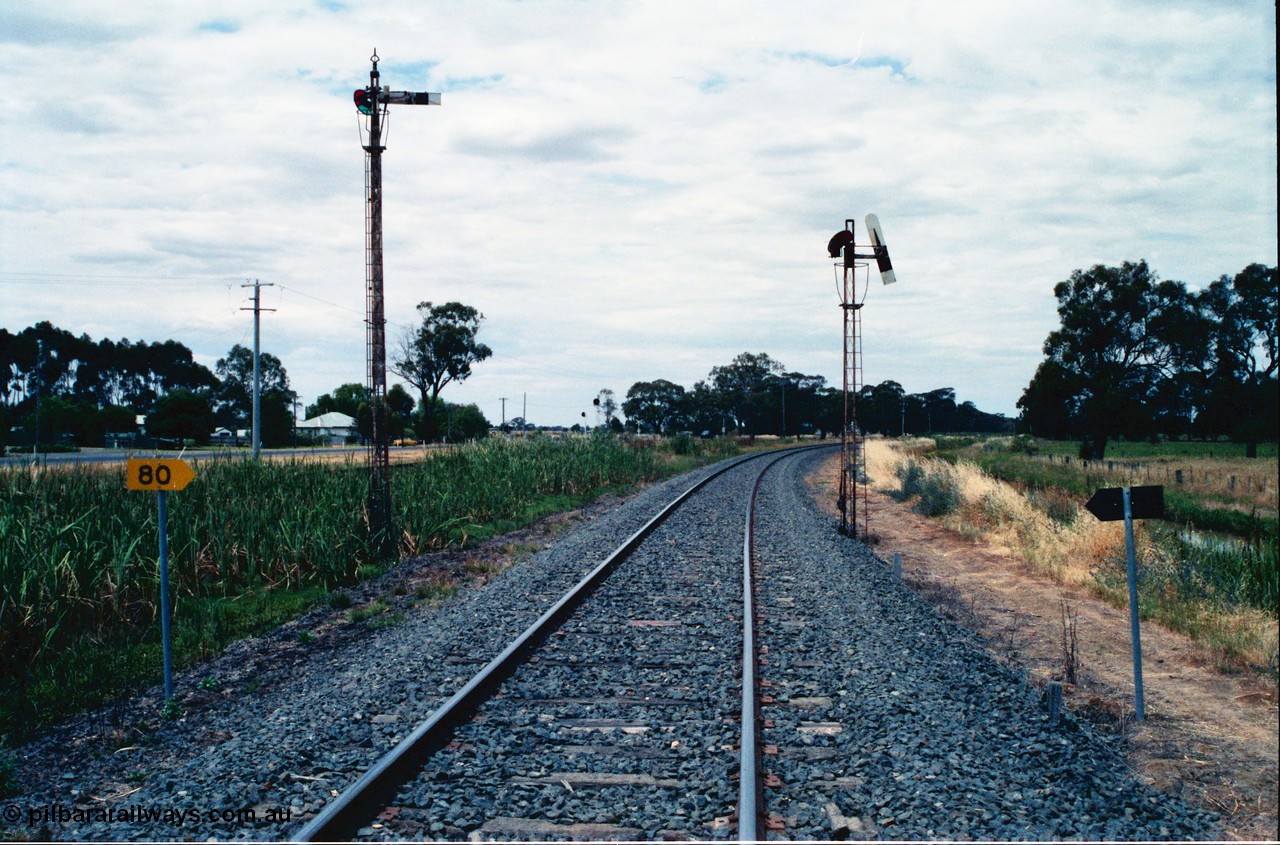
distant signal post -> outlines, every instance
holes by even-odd
[[[845,228],[834,235],[828,243],[828,255],[834,259],[842,259],[843,281],[841,288],[841,305],[843,316],[843,380],[844,416],[841,440],[841,465],[837,505],[841,515],[840,533],[860,539],[866,539],[869,529],[865,463],[865,445],[857,418],[857,396],[862,383],[861,301],[857,299],[857,270],[867,269],[871,260],[875,261],[883,283],[887,285],[896,281],[883,233],[876,215],[870,213],[865,220],[871,253],[856,252],[855,219],[846,219]]]
[[[365,217],[366,229],[367,369],[372,417],[371,434],[367,455],[370,478],[368,502],[369,529],[375,547],[385,550],[390,541],[389,447],[390,443],[389,422],[386,406],[386,347],[383,272],[382,197],[382,137],[389,104],[418,105],[440,105],[440,93],[393,91],[381,85],[376,49],[371,58],[372,65],[368,87],[354,91],[354,104],[366,123],[367,143],[362,146],[366,153],[366,178]]]

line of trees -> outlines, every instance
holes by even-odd
[[[690,389],[663,379],[633,384],[621,405],[630,429],[642,432],[669,433],[688,431],[701,434],[737,433],[742,435],[836,433],[844,426],[843,389],[827,386],[825,377],[790,371],[766,353],[743,352],[727,364],[712,368],[707,379],[698,382]],[[942,388],[921,394],[908,394],[898,382],[888,381],[863,387],[857,397],[858,426],[866,433],[917,434],[932,431],[1012,431],[1013,421],[1003,416],[980,411],[970,402],[956,403],[953,388]]]
[[[189,348],[175,341],[158,343],[100,340],[74,335],[43,322],[15,334],[0,328],[0,439],[18,429],[20,442],[30,442],[36,429],[36,396],[40,395],[41,441],[47,443],[53,434],[66,435],[79,445],[101,445],[109,434],[137,433],[137,417],[146,417],[146,435],[206,443],[215,427],[244,428],[250,423],[252,400],[252,352],[236,344],[212,371],[195,361]],[[745,352],[717,367],[690,389],[663,379],[634,383],[620,404],[611,390],[602,390],[596,399],[604,425],[626,428],[640,432],[756,435],[835,433],[843,426],[843,395],[820,376],[791,371],[767,354]],[[392,385],[387,394],[388,430],[425,440],[483,438],[491,425],[477,406],[445,403],[438,394],[446,385],[469,378],[472,366],[492,356],[491,350],[475,339],[484,315],[455,301],[439,306],[420,303],[421,324],[405,334],[391,367],[419,393],[418,401],[401,385]],[[910,395],[895,381],[864,387],[857,396],[859,425],[865,433],[912,434],[934,431],[1006,431],[1013,426],[1008,418],[980,411],[970,402],[957,403],[951,387]],[[282,361],[269,353],[262,353],[262,439],[266,446],[288,445],[293,435],[294,394]],[[336,410],[357,419],[357,431],[367,435],[371,426],[371,397],[365,384],[343,384],[305,408],[307,418]]]
[[[16,443],[49,442],[55,434],[81,445],[103,445],[109,435],[129,435],[139,432],[138,417],[145,417],[147,436],[207,443],[216,427],[238,430],[251,425],[253,352],[237,343],[211,370],[194,360],[191,350],[177,341],[154,342],[80,338],[45,321],[14,334],[0,328],[0,446],[10,439]],[[391,385],[387,395],[388,431],[420,439],[472,439],[486,435],[490,425],[476,405],[452,405],[439,398],[444,386],[468,379],[473,365],[492,356],[491,349],[476,339],[484,315],[475,308],[455,301],[437,305],[424,301],[417,306],[421,324],[405,333],[391,362],[391,369],[420,394],[418,403],[402,385]],[[261,433],[264,446],[286,446],[294,436],[293,407],[297,398],[281,360],[270,353],[261,353]],[[345,383],[306,408],[308,418],[335,410],[356,418],[358,432],[368,437],[373,415],[368,386]]]
[[[1163,437],[1228,438],[1247,443],[1249,456],[1256,455],[1257,442],[1277,439],[1280,407],[1277,385],[1277,309],[1280,304],[1276,268],[1253,263],[1232,277],[1225,275],[1201,290],[1190,290],[1184,282],[1159,279],[1144,260],[1077,271],[1054,287],[1061,325],[1046,337],[1043,360],[1018,403],[1020,431],[1057,439],[1080,438],[1083,455],[1101,459],[1111,438],[1134,440]]]
[[[434,432],[437,439],[454,442],[486,438],[490,428],[489,422],[476,404],[461,405],[445,402],[437,397],[431,401],[432,413],[430,421],[426,416],[423,405],[417,402],[402,384],[396,383],[387,390],[388,429],[395,439],[428,439],[427,430]],[[307,406],[305,417],[312,418],[329,412],[339,412],[355,418],[357,422],[357,432],[361,437],[370,438],[372,429],[371,392],[367,384],[347,383],[319,397],[316,402]]]
[[[252,411],[252,351],[238,344],[216,363],[214,371],[195,361],[190,349],[178,341],[154,342],[104,339],[96,341],[86,335],[76,336],[45,321],[14,334],[0,327],[0,444],[7,440],[31,442],[39,432],[42,443],[56,435],[70,437],[77,445],[102,445],[108,435],[127,435],[139,432],[137,417],[145,417],[147,436],[207,443],[211,432],[218,426],[234,429],[248,427]],[[292,405],[296,398],[281,360],[267,352],[260,356],[263,390],[261,402],[263,443],[283,446],[292,435]]]

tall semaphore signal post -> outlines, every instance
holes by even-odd
[[[354,105],[364,118],[367,140],[363,147],[366,153],[365,188],[367,370],[372,420],[367,459],[370,476],[368,511],[370,533],[375,548],[384,549],[392,541],[388,530],[391,507],[389,483],[389,437],[386,403],[386,328],[383,279],[382,196],[382,140],[389,104],[424,105],[439,105],[442,97],[437,93],[393,91],[381,85],[376,49],[371,58],[370,82],[367,88],[355,90]]]
[[[866,539],[869,533],[864,440],[857,419],[857,396],[862,385],[861,301],[857,299],[857,272],[868,268],[868,261],[875,259],[883,284],[893,283],[896,279],[876,214],[869,214],[866,220],[871,253],[856,253],[855,220],[846,218],[844,229],[836,233],[828,242],[829,257],[843,260],[836,266],[843,270],[843,280],[840,289],[843,320],[843,381],[844,417],[841,435],[841,457],[839,491],[837,503],[841,516],[840,533],[859,539]]]

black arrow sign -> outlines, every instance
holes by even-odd
[[[1163,486],[1130,487],[1130,502],[1132,518],[1136,519],[1163,518]],[[1100,521],[1117,521],[1124,519],[1123,496],[1123,488],[1103,488],[1098,490],[1084,506]]]

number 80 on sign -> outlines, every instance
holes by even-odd
[[[186,461],[179,459],[129,459],[127,463],[126,488],[130,490],[151,491],[174,491],[184,489],[196,475],[193,469]]]

